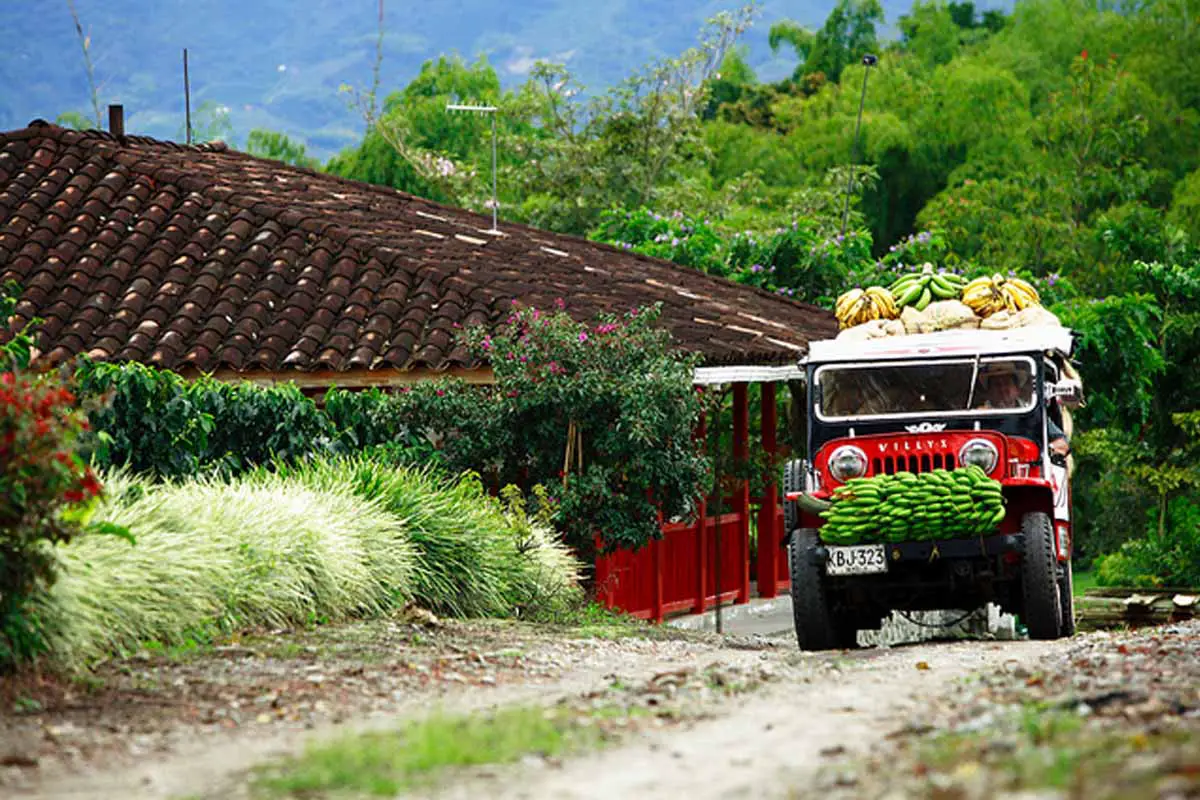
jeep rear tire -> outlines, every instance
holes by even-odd
[[[787,494],[804,490],[803,460],[791,460],[785,464],[782,484],[784,497],[783,503],[784,519],[785,528],[783,534],[785,543],[799,524],[799,517],[797,504],[786,499]]]
[[[1061,631],[1063,637],[1072,637],[1076,631],[1076,623],[1074,611],[1073,590],[1073,574],[1071,562],[1068,560],[1062,567],[1063,575],[1060,581],[1060,603],[1062,618],[1062,626]]]
[[[1023,621],[1028,630],[1031,639],[1042,640],[1058,639],[1062,634],[1063,616],[1052,524],[1048,515],[1041,512],[1027,512],[1022,519],[1022,532],[1024,536],[1024,555],[1022,566]]]
[[[832,612],[826,590],[826,579],[814,553],[819,544],[817,532],[811,529],[796,529],[789,542],[789,554],[791,583],[790,590],[793,608],[794,625],[799,649],[809,651],[851,648],[855,646],[857,631],[853,626],[835,616]]]

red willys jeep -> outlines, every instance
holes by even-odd
[[[1069,329],[1048,326],[1000,330],[964,329],[855,341],[826,340],[812,343],[806,360],[808,458],[787,463],[784,475],[786,545],[789,552],[794,623],[801,650],[854,647],[858,630],[878,629],[893,611],[974,610],[992,603],[1020,618],[1032,638],[1051,639],[1073,634],[1071,506],[1068,461],[1069,408],[1082,402],[1082,386],[1069,362],[1074,338]],[[823,516],[837,488],[858,477],[960,470],[974,464],[1002,486],[1003,518],[978,537],[939,539],[936,530],[907,542],[866,535],[862,544],[840,545],[822,541]]]

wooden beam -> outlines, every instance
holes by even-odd
[[[225,382],[245,381],[262,386],[292,383],[302,389],[323,389],[332,386],[350,389],[377,387],[381,388],[410,385],[427,381],[449,378],[461,379],[471,384],[495,384],[495,377],[490,367],[474,368],[456,368],[445,370],[418,369],[405,371],[395,370],[359,370],[337,371],[330,370],[301,372],[268,372],[264,371],[246,372],[224,369],[212,373],[212,377]],[[191,374],[181,373],[187,378],[199,377],[199,371]]]
[[[771,478],[765,487],[758,519],[757,585],[759,596],[766,598],[775,597],[778,591],[779,560],[782,554],[780,546],[780,531],[776,528],[779,498],[772,468]],[[777,412],[776,399],[776,387],[774,383],[764,383],[760,385],[761,397],[760,411],[761,417],[761,438],[763,451],[774,458],[776,451]]]

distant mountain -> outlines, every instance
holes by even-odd
[[[253,127],[274,129],[306,141],[313,153],[323,158],[362,137],[362,122],[337,89],[342,83],[365,87],[369,82],[376,32],[377,0],[76,0],[75,4],[90,40],[102,107],[111,101],[125,104],[127,131],[178,140],[183,131],[182,47],[189,49],[193,110],[206,100],[228,107],[236,141],[242,142]],[[507,86],[521,82],[537,58],[565,61],[589,89],[603,89],[653,58],[677,53],[694,43],[704,19],[737,3],[708,0],[439,0],[429,2],[387,0],[383,92],[405,86],[426,59],[454,51],[469,58],[485,52]],[[81,47],[65,0],[2,0],[0,12],[0,130],[21,127],[37,117],[51,120],[68,110],[91,114]],[[769,0],[746,40],[761,78],[774,80],[791,72],[791,57],[773,58],[765,39],[771,22],[787,17],[818,27],[834,4],[834,0]],[[883,0],[889,24],[910,8],[909,0]]]

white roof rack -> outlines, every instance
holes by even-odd
[[[951,329],[932,333],[889,336],[864,340],[824,340],[810,342],[807,362],[812,363],[964,356],[1027,352],[1053,352],[1070,357],[1073,343],[1071,330],[1056,326],[1031,326],[1004,330],[976,329]]]

